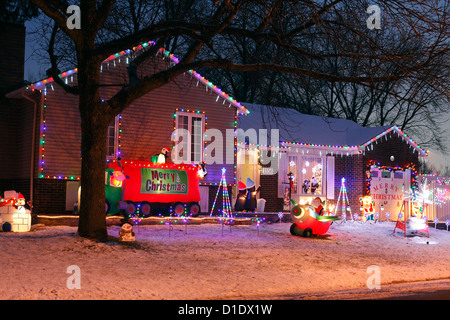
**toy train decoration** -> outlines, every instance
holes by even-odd
[[[323,204],[319,198],[317,197],[312,200],[310,205],[300,205],[291,199],[291,201],[294,206],[291,211],[291,215],[294,222],[290,228],[290,234],[305,237],[310,237],[313,235],[323,235],[328,231],[332,222],[340,218],[336,216],[330,215],[324,211]]]
[[[201,210],[200,205],[199,179],[203,177],[205,170],[203,165],[176,164],[126,160],[128,161],[114,161],[108,164],[105,173],[105,211],[107,215],[122,213],[125,219],[135,216],[145,217],[163,212],[181,216],[198,216]]]

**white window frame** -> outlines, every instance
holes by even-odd
[[[310,155],[303,155],[299,157],[300,161],[299,162],[301,166],[297,168],[298,176],[299,178],[297,190],[298,192],[297,196],[298,195],[302,197],[326,197],[327,193],[326,182],[326,168],[327,164],[326,157],[312,154]],[[304,179],[304,175],[302,171],[303,167],[303,165],[306,161],[305,158],[316,158],[316,159],[320,158],[321,160],[322,168],[322,172],[321,174],[322,176],[320,188],[321,188],[321,192],[320,194],[316,193],[312,194],[310,193],[304,194],[303,191],[302,187]]]
[[[188,126],[187,130],[188,130],[190,134],[190,138],[187,144],[187,149],[183,148],[183,158],[183,163],[194,164],[198,164],[203,162],[204,156],[204,144],[205,122],[205,115],[203,114],[189,112],[177,111],[176,114],[176,119],[175,128],[181,130],[179,122],[180,117],[188,117]],[[192,118],[201,118],[200,151],[200,160],[193,160],[192,157]],[[189,156],[186,158],[184,158],[185,153]],[[176,142],[177,140],[179,144],[180,143],[177,136]]]
[[[112,122],[114,122],[114,154],[107,154],[107,159],[111,160],[117,158],[118,149],[119,125],[119,116],[118,114]],[[109,134],[109,130],[112,125],[110,124],[108,127],[106,143],[107,152],[108,152],[110,148],[109,143],[109,138],[110,138]]]

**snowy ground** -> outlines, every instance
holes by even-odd
[[[405,238],[401,232],[393,234],[394,223],[366,224],[348,222],[344,224],[334,223],[326,236],[309,238],[291,236],[289,232],[290,223],[281,223],[244,226],[227,227],[216,224],[174,226],[170,233],[167,225],[143,225],[134,227],[137,243],[124,245],[114,240],[103,243],[97,243],[77,236],[75,227],[35,227],[29,233],[0,233],[1,271],[0,299],[231,299],[347,299],[347,292],[359,292],[359,298],[379,297],[381,292],[389,293],[387,289],[393,286],[403,286],[403,290],[415,290],[405,282],[440,280],[435,282],[426,282],[423,286],[448,286],[450,278],[450,231],[430,229],[430,239],[424,235]],[[371,290],[367,289],[367,268],[372,265],[378,266],[381,273],[381,290]],[[79,266],[81,273],[81,289],[67,289],[68,276],[67,268],[72,265]],[[110,236],[117,238],[120,230],[119,226],[112,226],[107,228]]]

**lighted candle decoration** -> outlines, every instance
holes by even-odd
[[[398,214],[398,219],[401,220],[402,220],[403,216],[403,214],[401,213]]]
[[[449,229],[450,221],[448,218],[445,222],[446,228],[447,226],[447,232]]]
[[[140,215],[140,206],[142,205],[138,204],[136,206],[136,212],[132,215],[131,219],[135,225],[139,225],[142,220],[142,219]]]
[[[282,220],[282,219],[284,215],[283,212],[279,212],[278,215],[278,217],[281,224]]]
[[[264,217],[260,218],[261,217],[256,217],[253,219],[251,220],[256,222],[257,232],[259,237],[259,227],[261,223],[262,222],[266,219]]]
[[[437,224],[439,223],[439,219],[437,217],[434,219],[435,229],[437,229]]]
[[[386,218],[388,222],[390,217],[390,212],[386,212]]]

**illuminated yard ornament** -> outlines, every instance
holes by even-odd
[[[323,209],[322,203],[319,198],[315,198],[310,205],[301,205],[297,204],[294,200],[290,200],[294,206],[291,211],[292,218],[294,222],[290,228],[290,234],[295,235],[306,237],[310,237],[313,235],[323,235],[328,231],[330,226],[333,221],[339,220],[339,217],[327,214]]]
[[[203,162],[197,166],[199,167],[198,173],[197,173],[199,178],[202,179],[207,175],[206,165],[205,162]]]
[[[232,212],[230,199],[228,191],[227,184],[225,176],[226,170],[225,168],[222,168],[222,175],[216,194],[213,204],[211,209],[210,216],[212,216],[218,199],[221,187],[222,187],[222,209],[220,213],[219,214],[219,220],[222,224],[225,223],[231,223],[233,220],[233,216]]]
[[[166,162],[166,158],[168,157],[168,153],[170,152],[170,149],[166,147],[162,149],[160,154],[158,154],[157,161],[157,163],[162,164]]]
[[[418,218],[422,218],[423,214],[423,208],[422,204],[416,201],[412,203],[412,216],[414,216]]]
[[[339,207],[340,205],[341,212],[341,216],[342,222],[345,222],[348,215],[353,221],[353,215],[352,215],[348,197],[347,190],[345,184],[345,180],[344,176],[341,180],[341,186],[337,202],[335,208],[335,210],[334,215],[337,216],[338,215]]]
[[[447,232],[449,230],[450,220],[447,219],[445,222],[446,228],[447,226]]]
[[[16,232],[25,232],[30,231],[31,225],[31,211],[25,208],[26,202],[24,196],[19,192],[18,194],[15,190],[4,191],[4,198],[0,198],[0,226],[2,231],[7,232],[11,231]]]
[[[279,212],[278,215],[279,221],[281,224],[284,215],[283,212]]]
[[[424,232],[428,235],[426,236],[429,237],[429,230],[427,222],[427,220],[413,216],[408,218],[406,222],[402,221],[403,215],[404,214],[400,212],[398,215],[398,219],[394,228],[393,234],[397,230],[395,229],[399,229],[403,231],[405,237],[407,236],[407,232],[409,233],[416,234],[419,232]]]
[[[365,197],[360,197],[360,203],[362,210],[362,215],[366,221],[370,221],[368,220],[374,221],[375,210],[374,205],[375,207],[375,203],[371,196],[363,196]]]

